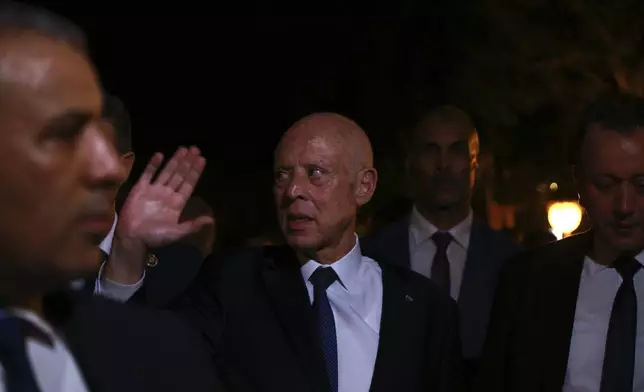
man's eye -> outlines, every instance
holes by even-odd
[[[61,129],[57,129],[52,131],[52,136],[61,140],[67,141],[71,141],[76,139],[83,131],[83,127],[73,126],[75,127],[66,127]]]
[[[323,174],[322,170],[318,168],[314,168],[309,171],[309,176],[313,178],[318,178],[322,176]]]
[[[275,182],[282,182],[288,179],[288,175],[287,173],[282,171],[279,171],[275,173]]]
[[[78,114],[74,113],[59,118],[53,121],[46,129],[46,135],[50,138],[65,141],[73,141],[79,137],[88,125],[91,119],[91,116],[84,114]]]

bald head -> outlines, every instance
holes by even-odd
[[[275,180],[274,193],[280,226],[289,245],[302,254],[321,263],[330,263],[344,256],[355,244],[355,228],[358,209],[370,200],[376,188],[377,173],[373,167],[373,154],[370,142],[364,131],[352,120],[334,113],[316,113],[303,118],[294,124],[283,136],[275,152]]]
[[[346,164],[351,175],[355,175],[362,170],[373,167],[373,152],[370,141],[362,128],[351,119],[336,113],[314,113],[299,120],[284,134],[277,148],[276,153],[283,147],[293,144],[314,144],[323,142],[337,152]]]

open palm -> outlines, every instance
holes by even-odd
[[[190,148],[180,147],[155,179],[154,178],[163,163],[163,154],[157,153],[152,157],[142,175],[129,194],[119,215],[119,223],[117,229],[117,235],[123,238],[135,239],[141,241],[148,247],[159,247],[179,240],[188,235],[197,231],[205,225],[213,224],[213,218],[206,216],[199,217],[193,220],[179,222],[179,218],[201,175],[205,166],[205,159],[201,155],[199,149],[195,147]]]

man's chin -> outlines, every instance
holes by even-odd
[[[436,204],[438,210],[441,211],[448,211],[454,209],[454,207],[458,205],[458,200],[457,200],[453,197],[445,197],[441,198],[437,198],[436,201],[435,206]]]
[[[98,247],[93,247],[85,251],[76,253],[72,256],[62,259],[61,257],[60,262],[56,263],[58,274],[64,275],[72,279],[88,277],[96,274],[100,268],[102,261],[101,253]]]
[[[286,236],[286,241],[289,246],[293,249],[297,251],[306,251],[317,248],[319,240],[315,236],[300,234],[290,234]]]
[[[644,248],[644,244],[640,241],[633,240],[627,239],[616,240],[615,246],[617,250],[621,253],[627,254],[631,254],[634,256],[640,253]]]

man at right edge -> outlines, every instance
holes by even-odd
[[[644,99],[622,94],[602,98],[587,108],[571,149],[571,155],[581,203],[593,224],[593,229],[517,257],[504,266],[493,308],[483,357],[480,390],[500,392],[623,392],[644,391],[644,313],[642,309],[644,294],[644,272],[640,271],[644,260],[644,129]]]

